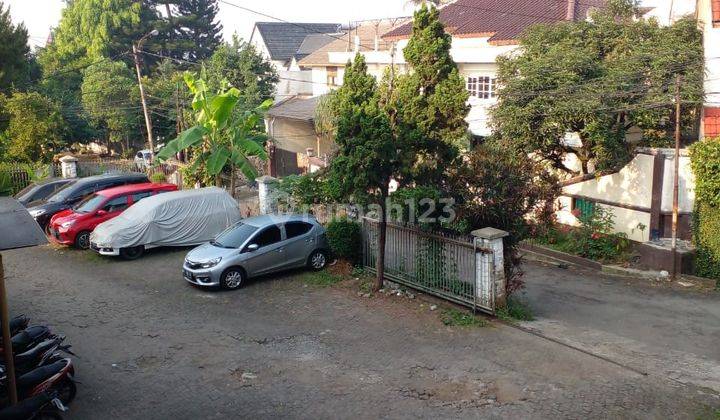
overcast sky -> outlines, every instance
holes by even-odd
[[[333,22],[344,23],[350,20],[358,20],[402,16],[411,14],[411,9],[406,0],[307,0],[303,1],[287,0],[228,0],[228,2],[243,6],[283,20],[299,22]],[[0,0],[10,7],[14,23],[24,22],[28,29],[31,45],[44,45],[51,28],[58,24],[64,4],[63,0]],[[255,21],[272,21],[272,19],[233,7],[227,4],[220,3],[219,19],[224,27],[224,37],[229,40],[234,32],[248,39]]]

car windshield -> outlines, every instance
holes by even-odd
[[[13,196],[17,199],[22,199],[29,195],[33,190],[39,187],[38,184],[32,183],[17,193]]]
[[[61,188],[56,191],[53,195],[48,198],[48,201],[53,202],[61,202],[70,197],[70,196],[74,191],[73,187],[76,183],[76,181],[70,181],[65,185]]]
[[[104,196],[96,194],[92,194],[84,199],[80,202],[74,207],[74,211],[78,213],[88,213],[94,211],[105,200]]]
[[[214,246],[225,248],[239,248],[257,229],[257,227],[246,224],[240,222],[234,226],[228,229],[216,237],[211,243]]]

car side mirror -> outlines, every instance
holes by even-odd
[[[257,251],[255,250],[259,249],[259,245],[254,243],[250,244],[249,244],[246,249],[250,252]]]
[[[101,209],[96,212],[96,216],[100,217],[103,216],[104,216],[109,212],[105,211],[107,210]]]

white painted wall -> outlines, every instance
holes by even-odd
[[[653,155],[638,154],[632,161],[617,173],[564,187],[563,193],[576,195],[624,204],[650,208],[652,199]],[[649,241],[649,233],[650,213],[599,204],[597,204],[614,212],[615,232],[624,232],[630,239],[641,242]],[[684,213],[692,212],[695,198],[694,186],[696,182],[690,167],[690,161],[687,150],[681,150],[679,180],[679,212]],[[666,157],[664,168],[661,207],[661,212],[672,212],[674,160],[674,149],[655,149]],[[556,213],[558,222],[574,226],[579,225],[579,221],[571,213],[572,198],[563,195],[559,200],[559,209]],[[640,224],[646,226],[644,231],[638,228]]]
[[[514,50],[517,46],[497,46],[488,43],[488,37],[482,38],[453,38],[451,54],[456,63],[463,78],[470,76],[489,76],[494,78],[497,72],[495,61],[498,55],[505,54]],[[401,40],[396,43],[394,59],[389,51],[370,51],[362,52],[368,65],[368,72],[379,80],[383,77],[385,70],[393,61],[396,65],[399,72],[403,72],[407,66],[402,50],[407,46],[408,40]],[[476,135],[487,136],[491,134],[489,123],[489,109],[496,103],[496,99],[483,99],[471,97],[468,102],[471,108],[466,120],[472,133]],[[328,52],[329,61],[338,66],[338,80],[341,85],[344,65],[354,58],[355,52]],[[324,67],[313,67],[313,95],[320,95],[328,92],[330,88],[324,85],[327,75]]]
[[[276,86],[275,102],[285,99],[291,96],[312,96],[313,92],[312,71],[308,70],[298,70],[296,71],[282,70],[277,72],[280,79]]]
[[[706,93],[705,104],[706,107],[720,107],[720,27],[714,27],[712,23],[712,15],[711,0],[698,0],[698,20],[702,26],[703,32],[703,36],[705,63],[706,68],[704,89]]]
[[[681,150],[681,154],[679,164],[679,195],[678,199],[679,207],[679,211],[682,213],[692,212],[695,200],[695,178],[690,166],[690,159],[687,150]],[[666,156],[664,169],[661,211],[666,212],[672,211],[674,175],[674,150],[670,149],[664,149],[663,151]]]

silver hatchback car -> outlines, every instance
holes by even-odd
[[[183,268],[183,276],[188,282],[201,286],[220,286],[226,289],[236,289],[242,286],[247,278],[288,269],[307,266],[315,270],[322,270],[328,262],[329,248],[324,228],[313,217],[306,215],[267,215],[243,219],[217,236],[214,240],[193,249],[186,256]]]

